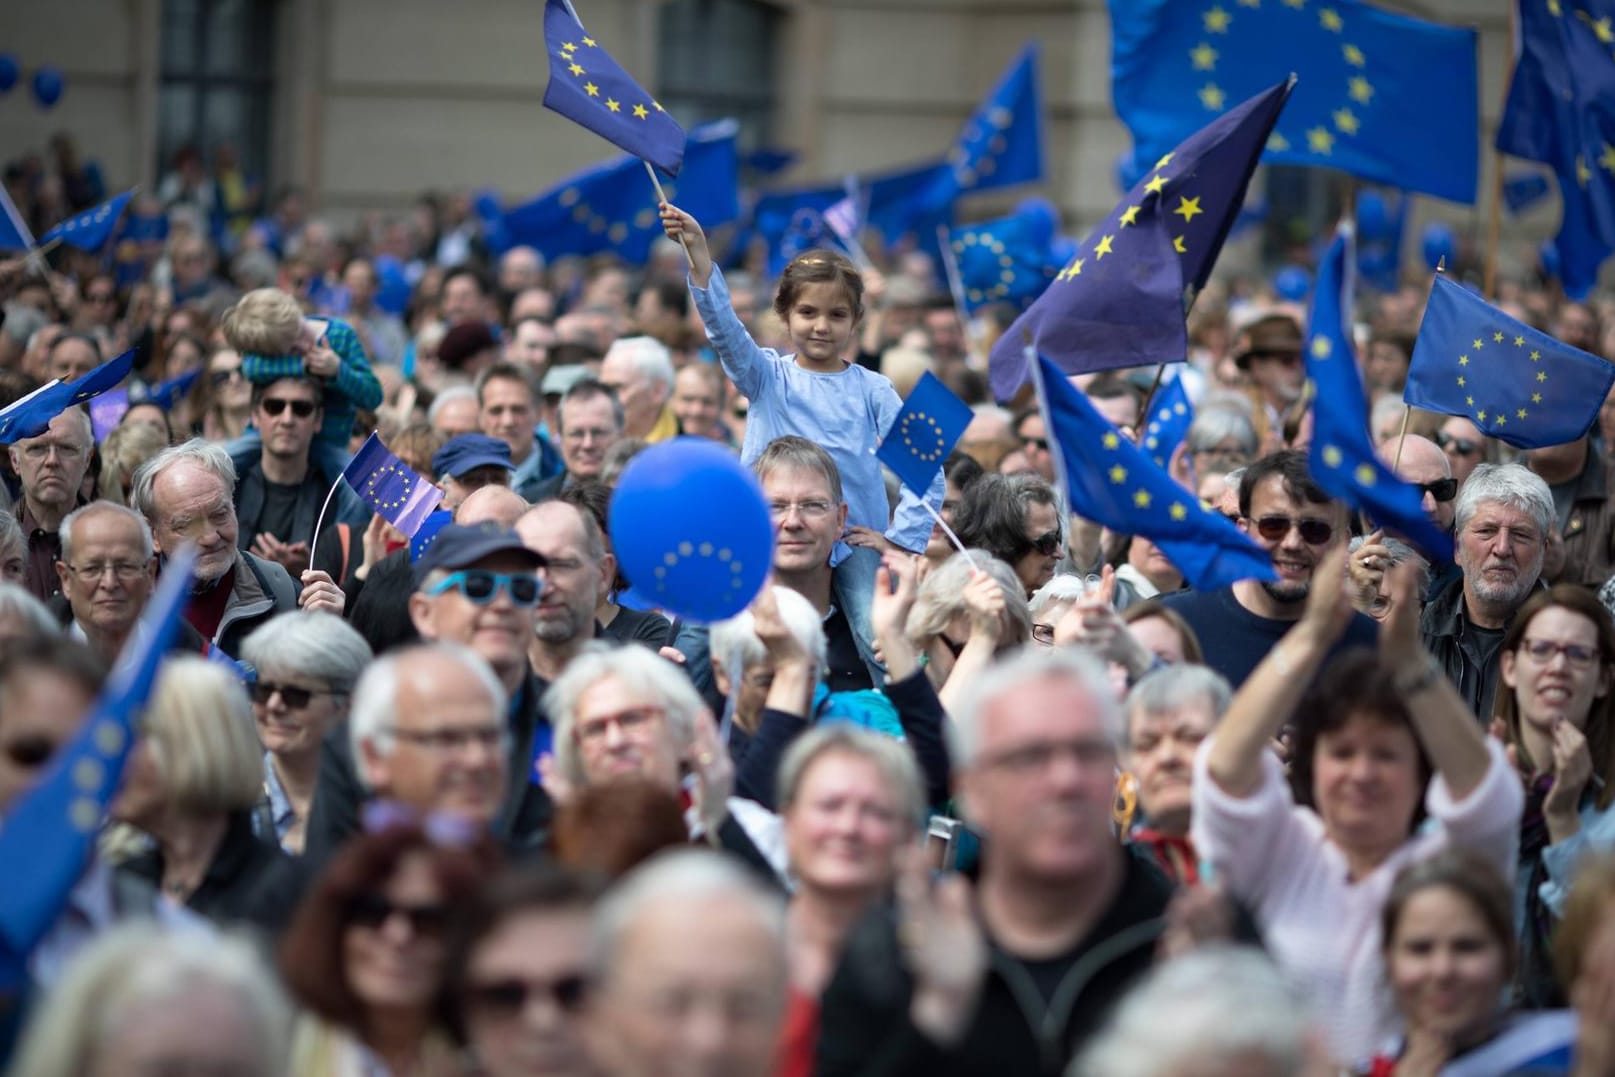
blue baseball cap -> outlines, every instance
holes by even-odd
[[[477,468],[493,466],[514,470],[511,450],[504,441],[479,433],[456,435],[434,454],[431,463],[434,478],[446,477],[459,478]]]
[[[548,565],[547,558],[526,546],[514,530],[502,528],[492,521],[472,525],[450,524],[442,527],[415,563],[413,569],[414,586],[418,589],[433,570],[455,570],[473,567],[480,561],[497,554],[514,554],[524,558],[534,569]]]

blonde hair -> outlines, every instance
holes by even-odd
[[[139,467],[169,445],[169,440],[162,431],[146,423],[132,423],[114,428],[103,441],[101,447],[101,467],[97,481],[97,491],[100,498],[122,505],[129,504],[125,488],[127,482],[131,493],[133,476]]]
[[[295,298],[285,291],[275,288],[260,288],[247,293],[224,314],[221,327],[229,346],[242,355],[283,356],[291,353],[297,344],[301,332],[303,313]]]
[[[264,777],[262,753],[247,695],[231,670],[200,658],[184,656],[171,659],[160,674],[141,729],[170,801],[178,809],[198,813],[234,811],[252,807],[260,797]]]

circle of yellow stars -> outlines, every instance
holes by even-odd
[[[904,444],[916,458],[928,462],[934,462],[942,458],[946,443],[941,427],[936,420],[923,411],[916,411],[903,417],[898,433]],[[935,442],[934,447],[927,449],[917,447],[910,430],[917,423],[923,423]]]
[[[1007,150],[1007,137],[1002,133],[1013,125],[1014,117],[1012,110],[1001,105],[995,105],[988,109],[984,116],[972,118],[959,142],[950,149],[947,158],[956,181],[965,189],[974,186],[978,179],[990,177],[996,172],[998,158]],[[980,144],[987,129],[995,132],[986,138],[984,153]]]
[[[1164,466],[1166,462],[1160,454],[1156,453],[1160,446],[1158,435],[1162,425],[1171,421],[1175,416],[1180,418],[1187,414],[1187,407],[1180,401],[1169,407],[1163,407],[1157,414],[1156,419],[1151,422],[1146,430],[1145,448],[1156,454],[1154,457],[1156,461]]]
[[[583,92],[590,98],[600,100],[602,90],[588,75],[588,71],[580,62],[580,57],[587,58],[587,53],[580,53],[578,42],[564,42],[561,47],[556,59],[562,67],[582,83]],[[633,102],[629,104],[632,116],[642,121],[647,121],[651,111],[664,112],[663,107],[652,98],[647,103]],[[600,103],[611,113],[620,114],[625,104],[608,95]],[[589,36],[580,39],[585,50],[598,48],[597,42]]]
[[[1180,193],[1168,195],[1165,189],[1174,178],[1163,171],[1171,164],[1176,152],[1169,152],[1160,158],[1150,171],[1154,173],[1143,185],[1144,195],[1137,204],[1128,205],[1098,229],[1099,237],[1089,252],[1091,259],[1084,256],[1080,245],[1075,257],[1054,277],[1056,283],[1072,281],[1079,277],[1090,260],[1097,266],[1108,255],[1115,253],[1115,243],[1128,228],[1137,227],[1141,214],[1154,211],[1175,196],[1178,205],[1169,211],[1169,216],[1180,216],[1185,227],[1204,211],[1200,196],[1190,197]],[[1180,255],[1188,253],[1187,232],[1173,237],[1174,251]]]
[[[1615,20],[1607,16],[1594,19],[1588,11],[1577,7],[1573,12],[1591,31],[1602,46],[1609,47],[1615,44]],[[1615,177],[1615,145],[1602,140],[1602,149],[1596,164],[1606,172]],[[1588,186],[1594,174],[1584,155],[1578,154],[1576,158],[1576,176],[1579,185],[1584,188]],[[1564,13],[1561,0],[1546,0],[1546,7],[1553,17],[1562,17]]]
[[[1350,71],[1346,81],[1346,100],[1330,113],[1331,125],[1318,124],[1304,132],[1308,152],[1321,156],[1331,156],[1338,138],[1358,135],[1362,120],[1355,109],[1370,106],[1376,90],[1367,75],[1367,58],[1360,47],[1346,39],[1346,21],[1335,7],[1323,4],[1314,7],[1317,24],[1326,32],[1339,36],[1341,56]],[[1216,69],[1222,55],[1215,42],[1231,33],[1239,9],[1259,10],[1265,0],[1218,0],[1200,14],[1203,37],[1187,54],[1193,70],[1205,74],[1206,81],[1196,93],[1205,110],[1215,113],[1223,111],[1228,105],[1227,94],[1215,81]],[[1275,129],[1267,143],[1267,149],[1283,152],[1292,148],[1289,138]],[[1307,16],[1308,0],[1267,0],[1265,1]],[[1611,162],[1615,165],[1615,149],[1610,149]]]
[[[99,827],[103,816],[103,808],[99,794],[114,762],[125,746],[127,735],[118,723],[109,719],[100,719],[92,732],[92,754],[86,754],[73,763],[71,773],[74,795],[68,806],[68,821],[80,833],[90,833]]]
[[[1122,494],[1129,497],[1136,509],[1151,509],[1155,499],[1154,495],[1141,484],[1135,484],[1129,496],[1126,489],[1131,474],[1119,456],[1117,461],[1103,471],[1111,485],[1123,487]],[[1174,521],[1182,521],[1187,518],[1188,508],[1185,502],[1177,498],[1172,498],[1166,514]],[[1101,443],[1106,452],[1121,453],[1122,439],[1116,432],[1110,430],[1101,439]]]
[[[362,492],[365,500],[370,501],[382,511],[391,511],[401,507],[406,503],[414,487],[415,477],[412,471],[406,465],[389,461],[367,478]],[[395,496],[385,498],[377,488],[394,476],[400,481],[400,486]]]
[[[982,249],[995,258],[999,269],[996,280],[989,288],[972,287],[966,290],[971,303],[979,303],[1000,298],[1007,295],[1016,278],[1014,258],[1008,254],[1004,243],[991,233],[980,233],[972,231],[953,241],[952,245],[956,254],[963,257],[975,249]]]
[[[579,187],[573,186],[564,189],[558,197],[561,206],[569,210],[574,222],[585,227],[590,234],[596,236],[605,235],[612,244],[620,245],[628,240],[631,228],[640,232],[661,231],[658,216],[653,208],[641,208],[630,221],[615,220],[600,213],[583,200]],[[664,180],[663,189],[670,202],[676,201],[678,189],[676,181]]]
[[[728,566],[727,582],[724,587],[722,598],[725,603],[739,597],[743,581],[744,563],[734,557],[732,549],[728,547],[718,547],[710,541],[693,542],[684,540],[662,555],[661,564],[654,566],[652,587],[658,594],[665,594],[668,589],[670,574],[686,561],[695,560],[720,563]],[[702,580],[708,580],[710,569],[696,568]]]
[[[1457,386],[1465,391],[1465,404],[1473,410],[1471,416],[1478,425],[1499,429],[1507,426],[1511,413],[1507,407],[1486,406],[1484,400],[1478,408],[1470,369],[1473,361],[1478,360],[1489,346],[1500,351],[1508,362],[1517,362],[1522,355],[1528,363],[1539,364],[1542,358],[1541,350],[1531,346],[1523,335],[1510,336],[1499,329],[1475,337],[1457,359],[1459,373],[1455,376]],[[1530,407],[1518,406],[1511,411],[1515,422],[1526,421],[1530,414]],[[1538,367],[1533,375],[1532,384],[1539,387],[1548,381],[1548,374],[1545,368]],[[1539,388],[1530,393],[1530,405],[1540,405],[1543,401],[1543,393]]]

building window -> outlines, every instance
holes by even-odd
[[[177,157],[187,147],[200,152],[210,172],[220,147],[234,152],[245,175],[264,182],[269,165],[275,0],[163,0],[162,9],[157,140],[158,176],[173,174]]]
[[[776,101],[775,54],[783,14],[776,7],[761,0],[671,0],[660,8],[658,34],[660,83],[659,100],[685,126],[732,116],[741,122],[739,136],[743,150],[768,144]]]

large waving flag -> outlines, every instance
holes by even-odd
[[[413,537],[427,518],[443,500],[443,492],[434,484],[417,473],[388,449],[376,434],[372,433],[343,471],[342,477],[369,506],[407,537]]]
[[[1398,478],[1375,454],[1367,426],[1368,404],[1355,357],[1349,320],[1353,293],[1350,268],[1353,257],[1350,226],[1343,225],[1323,257],[1318,273],[1305,350],[1308,374],[1316,389],[1313,408],[1314,426],[1308,468],[1321,488],[1419,546],[1431,559],[1450,561],[1453,551],[1452,538],[1425,516],[1422,492]]]
[[[1294,71],[1302,75],[1294,100],[1268,143],[1268,162],[1332,167],[1368,179],[1465,203],[1475,201],[1478,161],[1477,33],[1473,30],[1443,26],[1386,11],[1359,0],[1283,0],[1108,0],[1113,32],[1112,80],[1115,111],[1134,136],[1136,160],[1151,160],[1229,106]]]
[[[136,346],[71,382],[52,381],[0,411],[0,445],[44,434],[52,419],[68,408],[88,401],[115,388],[128,378],[140,349]]]
[[[1194,589],[1213,590],[1243,579],[1277,579],[1269,555],[1225,517],[1202,507],[1201,502],[1100,415],[1086,397],[1069,383],[1061,368],[1039,355],[1035,377],[1049,438],[1059,447],[1054,457],[1063,484],[1069,492],[1071,511],[1120,533],[1143,535],[1158,545]]]
[[[857,226],[878,230],[890,244],[905,236],[934,237],[937,224],[952,225],[954,200],[950,197],[938,201],[937,191],[946,194],[950,167],[947,162],[934,160],[854,179],[864,203]],[[763,193],[758,199],[751,214],[751,230],[765,240],[771,252],[778,250],[796,228],[806,222],[805,211],[822,218],[825,213],[836,214],[835,207],[848,199],[845,183]]]
[[[962,191],[980,191],[1039,181],[1043,178],[1042,121],[1039,102],[1036,43],[1028,44],[965,124],[948,154],[947,199]]]
[[[1293,81],[1280,83],[1223,114],[1159,160],[1098,227],[1078,245],[1077,253],[1038,300],[1001,337],[991,353],[990,378],[998,399],[1009,400],[1027,378],[1026,339],[1070,374],[1186,360],[1186,306],[1205,284],[1232,223],[1238,213],[1261,150],[1288,97]]]
[[[1172,455],[1185,437],[1194,417],[1194,409],[1188,398],[1183,377],[1175,377],[1161,389],[1149,403],[1150,411],[1144,433],[1143,447],[1159,466],[1168,467]]]
[[[160,665],[175,632],[191,589],[195,552],[187,547],[169,560],[150,601],[106,685],[75,739],[56,756],[39,783],[10,810],[0,831],[0,863],[8,866],[6,884],[0,888],[0,987],[14,988],[24,980],[27,959],[55,922],[88,861],[107,808],[121,784],[124,767]]]
[[[68,218],[46,232],[41,238],[41,244],[57,239],[68,245],[93,253],[102,250],[113,236],[125,208],[134,192],[130,190],[122,193],[100,205]]]
[[[939,379],[928,370],[915,385],[879,447],[877,456],[918,498],[925,496],[950,453],[974,417],[972,410]]]
[[[1042,200],[1030,200],[1008,216],[952,229],[948,237],[949,250],[955,262],[967,312],[971,314],[992,303],[1026,304],[1044,290],[1060,268],[1051,249],[1059,216],[1051,205]]]
[[[545,46],[550,62],[550,75],[542,104],[594,132],[641,160],[647,161],[673,176],[679,175],[685,150],[685,132],[645,90],[588,34],[564,0],[547,0],[544,17]]]
[[[1615,380],[1615,365],[1563,343],[1507,315],[1444,276],[1436,276],[1411,360],[1404,392],[1405,403],[1432,411],[1469,418],[1485,433],[1523,449],[1563,444],[1581,437],[1591,428]]]

